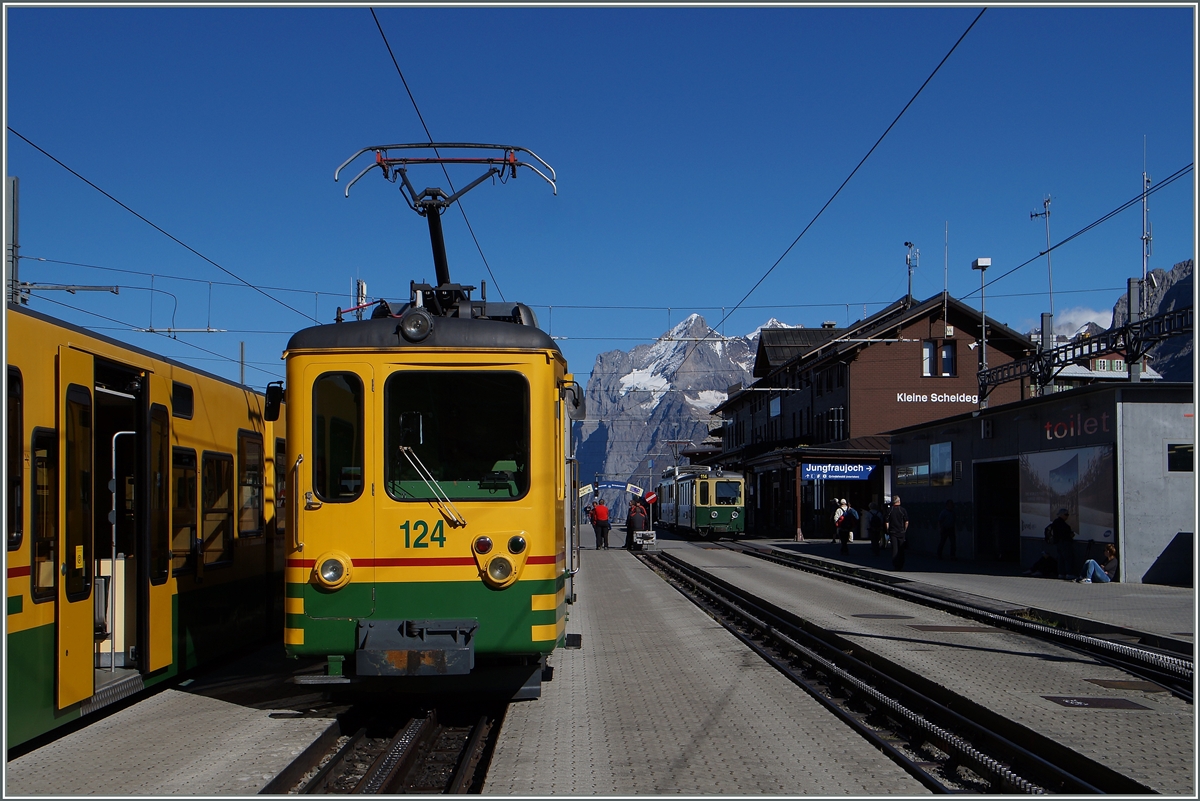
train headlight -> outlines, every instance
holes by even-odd
[[[499,584],[506,583],[513,573],[513,565],[506,557],[500,556],[496,556],[488,563],[487,572],[488,576],[495,582]]]
[[[313,580],[318,586],[330,590],[339,589],[349,583],[351,576],[351,559],[346,555],[338,551],[324,554],[316,560],[313,571]]]
[[[737,511],[732,511],[731,514],[731,519],[738,519],[739,515]]]
[[[400,323],[400,327],[403,337],[411,342],[419,342],[423,340],[431,333],[433,325],[433,318],[428,312],[420,308],[414,308],[405,313]]]
[[[528,532],[523,530],[511,530],[507,531],[494,531],[487,535],[478,536],[472,543],[472,552],[482,581],[492,590],[504,590],[519,581],[530,557],[531,541]],[[539,580],[547,576],[538,575]],[[501,545],[506,545],[507,553]]]
[[[715,520],[718,516],[718,511],[714,509],[710,513],[710,517]]]

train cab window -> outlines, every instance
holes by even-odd
[[[172,387],[172,416],[186,419],[192,419],[194,412],[194,393],[191,386],[175,381]]]
[[[276,533],[282,537],[286,530],[287,513],[286,515],[286,494],[288,475],[288,470],[285,439],[277,438],[275,442],[274,470],[275,488],[275,512],[274,516]]]
[[[699,498],[698,503],[701,505],[709,505],[710,501],[710,482],[702,480],[698,482],[699,490]]]
[[[525,496],[530,486],[530,392],[526,377],[516,372],[482,371],[398,371],[387,378],[384,390],[385,487],[390,498],[403,501],[432,499],[441,493],[453,500],[511,500]]]
[[[173,501],[171,522],[172,538],[172,564],[175,574],[193,567],[193,549],[196,541],[198,507],[197,498],[197,461],[195,452],[189,449],[175,448],[173,453],[172,472]]]
[[[171,477],[170,472],[169,415],[165,406],[154,404],[150,411],[149,523],[150,549],[149,553],[150,579],[153,584],[160,584],[167,580],[171,565],[171,538],[169,494]]]
[[[31,442],[31,480],[32,484],[31,505],[31,594],[35,602],[54,600],[56,596],[56,578],[58,574],[58,490],[59,484],[57,431],[39,428],[34,430]]]
[[[262,536],[264,532],[263,517],[263,446],[262,439],[259,435],[247,432],[239,432],[238,443],[238,538]]]
[[[24,440],[22,412],[23,392],[21,375],[18,369],[9,366],[7,374],[7,456],[6,467],[7,546],[8,550],[20,549],[23,533],[23,444]]]
[[[201,549],[205,566],[229,562],[233,557],[234,495],[234,468],[232,455],[204,452],[202,465]]]
[[[66,551],[63,555],[67,598],[72,601],[86,599],[90,593],[92,583],[93,537],[92,484],[93,480],[92,403],[91,394],[87,388],[71,383],[67,388],[65,416],[65,514],[64,527]]]
[[[331,502],[349,502],[359,497],[363,489],[363,387],[361,379],[353,373],[329,373],[321,375],[313,384],[313,449],[314,455],[313,478],[314,489],[321,500]]]
[[[716,505],[741,505],[741,486],[740,482],[732,481],[724,481],[718,480],[716,483]]]

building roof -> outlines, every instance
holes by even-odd
[[[754,377],[765,376],[797,356],[804,353],[836,336],[845,329],[835,328],[771,328],[761,330],[753,372]]]

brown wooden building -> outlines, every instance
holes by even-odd
[[[888,431],[974,410],[979,406],[977,376],[983,351],[980,312],[943,292],[920,303],[906,296],[874,315],[846,327],[825,326],[819,329],[765,329],[761,332],[752,386],[735,388],[714,413],[723,416],[722,450],[702,460],[744,473],[747,479],[747,532],[767,536],[831,536],[827,513],[833,498],[846,498],[860,510],[891,495]],[[1035,352],[1031,339],[989,318],[986,342],[988,367],[995,367]],[[1028,382],[1011,382],[994,389],[987,401],[994,406],[1029,396]]]

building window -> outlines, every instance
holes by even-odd
[[[769,403],[769,411],[770,417],[778,417],[780,414],[780,397],[771,397]]]
[[[946,342],[941,347],[941,376],[946,377],[952,377],[956,376],[956,351],[954,342]]]
[[[922,375],[927,377],[935,375],[936,343],[929,341],[922,342]]]
[[[835,407],[830,410],[830,439],[834,441],[840,441],[846,438],[845,412],[844,407]]]
[[[1102,372],[1108,371],[1108,359],[1097,359],[1095,362],[1095,371]]]
[[[952,443],[948,442],[934,444],[930,445],[930,460],[929,469],[930,485],[935,486],[951,486],[953,478]]]
[[[1168,472],[1194,472],[1194,443],[1189,443],[1167,444],[1167,466]]]
[[[1125,362],[1121,359],[1112,359],[1110,365],[1112,371],[1121,372],[1126,370]]]

